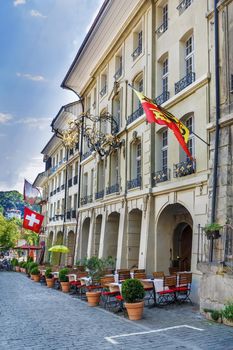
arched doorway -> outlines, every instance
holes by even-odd
[[[94,230],[94,234],[93,247],[93,254],[94,256],[98,256],[99,254],[100,236],[101,232],[102,220],[102,215],[98,215],[96,218]]]
[[[81,248],[80,255],[81,259],[87,257],[88,242],[89,238],[90,224],[90,218],[86,218],[83,223],[81,237]]]
[[[134,209],[129,213],[128,218],[127,239],[127,268],[138,267],[139,261],[139,255],[140,243],[141,231],[142,211],[138,209]]]
[[[69,253],[67,255],[67,265],[72,266],[73,264],[74,250],[75,246],[74,248],[75,240],[75,235],[73,231],[69,231],[68,235],[67,244],[67,245],[69,249]]]
[[[116,212],[112,212],[108,217],[108,219],[106,223],[106,229],[105,240],[104,244],[103,257],[107,257],[110,256],[114,258],[115,259],[117,258],[117,254],[118,236],[119,226],[120,214]]]
[[[191,267],[192,244],[192,229],[190,225],[184,222],[183,222],[179,224],[178,224],[174,231],[173,238],[173,266],[179,268],[180,271],[190,271]]]
[[[193,222],[190,212],[182,205],[178,203],[166,206],[162,211],[157,221],[156,238],[156,265],[155,267],[157,271],[163,271],[167,274],[172,266],[178,270],[183,269],[181,270],[191,269],[192,245],[192,230]]]

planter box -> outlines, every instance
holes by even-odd
[[[222,323],[222,317],[220,316],[218,320],[214,320],[211,315],[211,312],[205,312],[204,315],[208,321],[209,320],[217,323]]]
[[[233,327],[233,319],[232,321],[225,318],[223,318],[223,324],[225,324],[225,325]]]

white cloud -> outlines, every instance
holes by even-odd
[[[7,180],[3,181],[0,181],[0,191],[2,191],[17,190],[21,193],[23,193],[24,180],[25,178],[31,182],[33,183],[35,179],[38,174],[39,173],[44,171],[44,166],[43,159],[42,155],[41,157],[36,156],[31,158],[31,162],[30,160],[25,166],[22,171],[19,171],[18,175],[14,184],[9,187],[9,184]]]
[[[15,121],[15,124],[23,124],[29,127],[30,128],[35,128],[40,130],[47,129],[48,129],[51,122],[51,118],[48,118],[44,117],[42,118],[27,118],[19,119]]]
[[[26,0],[15,0],[14,2],[14,6],[22,5],[26,4]]]
[[[36,10],[31,10],[30,13],[31,16],[34,17],[47,18],[47,16],[43,15],[43,14]]]
[[[35,75],[35,76],[28,73],[19,73],[19,72],[15,74],[19,77],[27,78],[26,79],[34,81],[45,81],[45,78],[43,76],[39,75]]]
[[[0,124],[5,124],[6,123],[13,118],[10,114],[0,113]]]

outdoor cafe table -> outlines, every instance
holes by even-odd
[[[75,274],[67,274],[67,276],[69,280],[70,281],[68,282],[77,281],[77,275]]]
[[[55,277],[53,278],[58,278],[59,276],[59,272],[52,272],[52,275]]]
[[[45,274],[46,270],[41,269],[39,270],[41,275],[44,276],[45,276]]]

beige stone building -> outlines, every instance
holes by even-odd
[[[212,119],[214,102],[213,23],[213,1],[189,0],[146,1],[142,0],[112,1],[106,0],[87,35],[62,83],[62,87],[72,90],[83,100],[63,107],[51,124],[54,130],[67,130],[69,120],[80,117],[83,111],[87,115],[101,116],[108,112],[114,119],[118,128],[117,136],[120,142],[109,154],[101,156],[89,146],[85,137],[81,138],[76,148],[66,149],[61,139],[54,134],[42,151],[46,164],[46,171],[37,177],[35,184],[44,188],[48,202],[43,206],[48,216],[45,225],[48,249],[52,244],[64,242],[71,248],[67,263],[72,263],[87,256],[112,257],[116,259],[116,267],[133,267],[146,268],[147,273],[161,270],[168,273],[170,267],[193,271],[193,298],[197,301],[198,289],[201,273],[197,268],[198,230],[208,222],[208,213],[210,205],[208,180],[210,175],[209,164],[209,148],[203,141],[194,136],[193,132],[208,142]],[[188,147],[196,161],[189,161],[170,129],[156,124],[147,124],[145,116],[136,95],[128,84],[152,98],[186,124],[190,131]],[[112,134],[111,124],[100,122],[98,127],[104,134]],[[86,124],[90,123],[89,117],[84,117]]]

